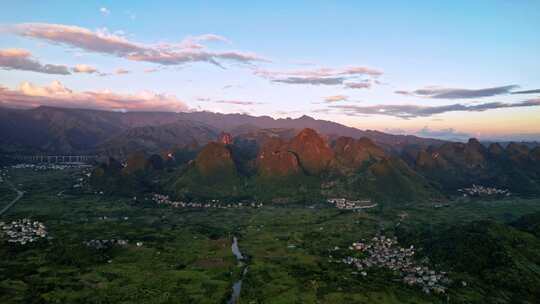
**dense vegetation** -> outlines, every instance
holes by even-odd
[[[0,245],[0,303],[222,303],[227,301],[232,283],[238,278],[240,271],[230,250],[231,236],[239,237],[241,250],[250,257],[241,295],[241,303],[446,303],[446,296],[426,295],[419,289],[402,285],[390,271],[371,271],[368,277],[362,278],[349,266],[331,261],[330,255],[340,256],[352,242],[381,233],[398,236],[403,245],[413,244],[419,248],[421,257],[428,257],[438,268],[448,270],[452,283],[447,296],[451,303],[533,303],[538,301],[539,263],[540,241],[536,233],[539,223],[540,201],[515,198],[502,200],[456,199],[446,208],[434,208],[429,200],[389,204],[364,212],[340,211],[316,199],[284,204],[268,204],[260,209],[179,209],[155,205],[143,194],[137,198],[75,190],[58,193],[71,188],[79,173],[71,171],[54,171],[36,172],[21,169],[10,171],[10,179],[27,193],[7,215],[6,220],[29,217],[45,223],[52,239],[29,246]],[[126,239],[130,245],[97,250],[83,245],[83,240],[111,238]],[[165,179],[178,173],[165,168],[158,176]]]

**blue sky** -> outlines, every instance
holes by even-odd
[[[340,122],[354,127],[398,133],[411,133],[461,139],[471,136],[502,139],[540,139],[540,34],[540,1],[394,1],[380,2],[342,1],[276,1],[256,4],[246,1],[213,2],[201,1],[161,1],[153,3],[145,1],[29,1],[24,3],[8,2],[0,12],[2,27],[0,33],[0,80],[5,105],[22,107],[46,104],[125,110],[205,110],[229,113],[238,112],[279,117],[308,115]],[[64,66],[67,73],[51,73],[43,67],[47,65]],[[119,40],[137,47],[129,52],[117,49]],[[172,57],[184,56],[187,51],[189,60],[162,63]],[[91,67],[96,72],[74,72],[76,65]],[[81,31],[90,31],[83,39],[75,34]],[[196,44],[195,48],[185,50],[187,42]],[[97,51],[90,43],[104,47]],[[205,60],[190,60],[203,55]],[[353,84],[367,84],[350,89]],[[130,73],[116,73],[120,69]]]

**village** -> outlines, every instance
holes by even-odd
[[[472,187],[458,189],[458,192],[462,193],[463,197],[472,196],[510,196],[511,192],[507,189],[499,189],[492,187],[486,187],[479,185],[473,184]]]
[[[25,218],[8,223],[0,222],[0,229],[7,237],[7,242],[10,243],[24,245],[35,242],[39,240],[47,237],[47,231],[45,226],[43,223],[26,218]]]
[[[81,176],[76,178],[76,182],[73,186],[73,188],[83,188],[88,182],[92,174],[91,168],[85,167],[83,167],[81,174]]]
[[[208,202],[202,203],[195,202],[171,201],[169,196],[160,194],[153,194],[152,199],[155,203],[160,204],[171,206],[175,208],[206,208],[227,209],[250,208],[259,208],[263,207],[263,203],[257,202],[246,203],[241,202],[233,203],[223,203],[218,200],[212,200]]]
[[[94,240],[85,241],[82,243],[86,246],[97,250],[108,249],[115,246],[124,247],[128,245],[128,240],[120,239],[106,239],[102,240],[96,239],[92,239]],[[144,244],[141,242],[137,242],[135,243],[137,247],[140,247]]]
[[[415,250],[412,245],[408,248],[404,248],[399,246],[396,238],[391,238],[383,236],[377,236],[372,238],[370,242],[355,242],[348,248],[359,253],[361,257],[348,256],[341,261],[346,264],[355,266],[360,272],[361,276],[368,276],[369,269],[378,268],[385,268],[397,272],[401,276],[403,283],[412,286],[418,286],[427,294],[432,292],[437,293],[445,293],[447,288],[445,287],[449,282],[445,272],[438,272],[427,267],[424,263],[414,260]]]
[[[327,199],[327,202],[331,204],[335,205],[336,208],[340,209],[351,210],[355,210],[368,209],[376,207],[379,204],[375,203],[372,203],[371,199],[355,200],[350,200],[343,198],[329,198],[331,199]]]

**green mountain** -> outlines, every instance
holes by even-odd
[[[244,192],[242,178],[239,174],[232,155],[231,148],[227,145],[216,142],[209,142],[198,154],[195,160],[186,165],[172,185],[172,191],[179,197],[183,199],[220,199],[225,200],[237,198],[242,196]]]
[[[199,196],[216,198],[228,196],[237,197],[250,197],[267,201],[285,202],[298,201],[319,201],[329,197],[346,197],[352,199],[364,198],[379,202],[425,200],[439,195],[426,179],[415,172],[402,160],[387,154],[370,140],[365,138],[358,140],[350,138],[341,138],[331,145],[325,138],[312,129],[305,129],[289,140],[272,137],[264,140],[262,144],[255,146],[246,145],[244,141],[233,140],[233,144],[229,145],[213,142],[206,145],[191,164],[179,172],[173,187],[175,193],[180,196],[193,198]],[[253,170],[238,170],[249,166]]]
[[[492,144],[487,148],[474,139],[470,139],[468,143],[447,143],[437,147],[433,146],[427,149],[419,149],[416,153],[409,150],[406,154],[402,154],[404,159],[408,159],[410,164],[416,171],[439,184],[440,188],[446,191],[453,192],[457,189],[475,184],[485,185],[493,187],[509,189],[513,192],[523,195],[532,195],[540,193],[540,163],[537,150],[531,151],[525,144],[511,143],[505,148],[497,144]]]
[[[540,240],[537,236],[510,226],[489,221],[480,221],[426,234],[422,245],[426,254],[432,261],[452,271],[452,275],[454,286],[459,289],[453,297],[453,301],[457,303],[539,303],[540,297]],[[535,225],[539,224],[538,217],[535,217]]]

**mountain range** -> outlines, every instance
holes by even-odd
[[[410,144],[400,152],[386,150],[367,137],[357,138],[342,136],[334,139],[309,128],[294,132],[287,129],[264,129],[241,134],[236,136],[223,132],[212,139],[213,132],[206,130],[204,141],[208,141],[206,145],[190,144],[191,137],[187,135],[186,145],[164,150],[157,155],[131,150],[123,166],[112,158],[101,165],[98,176],[105,176],[107,183],[99,178],[98,183],[103,186],[120,185],[109,189],[117,192],[119,188],[130,189],[144,189],[144,183],[134,186],[141,177],[149,176],[161,181],[166,191],[182,199],[220,199],[225,200],[247,198],[281,202],[319,200],[326,197],[364,198],[381,202],[408,202],[432,200],[439,201],[450,195],[459,194],[458,189],[470,187],[475,184],[498,189],[507,189],[512,193],[524,196],[540,194],[540,146],[532,149],[522,144],[512,143],[505,147],[495,144],[486,147],[473,138],[466,143],[449,142],[425,147]]]
[[[125,163],[125,169],[117,163],[104,171],[127,175],[150,168],[156,169],[172,163],[180,166],[171,183],[171,190],[180,196],[201,195],[232,197],[258,195],[271,189],[276,197],[281,193],[286,197],[293,193],[299,196],[316,194],[379,197],[391,196],[406,199],[438,196],[476,183],[509,190],[525,195],[540,193],[540,148],[521,143],[497,144],[483,144],[472,138],[467,143],[451,142],[413,136],[387,134],[382,132],[352,128],[331,121],[319,120],[306,116],[294,119],[275,119],[266,116],[258,117],[242,114],[222,114],[206,112],[171,113],[167,112],[116,112],[46,107],[39,107],[31,110],[19,110],[0,108],[0,154],[75,153],[91,153],[114,158]]]
[[[267,129],[281,129],[281,133],[288,132],[292,134],[306,128],[311,128],[331,139],[341,136],[356,138],[367,137],[386,149],[400,150],[411,145],[423,146],[440,145],[445,141],[408,135],[394,135],[372,130],[361,130],[330,121],[319,120],[306,116],[294,119],[276,119],[266,116],[257,117],[244,114],[224,114],[208,112],[184,112],[180,113],[162,112],[116,112],[81,109],[68,109],[43,106],[27,110],[0,108],[0,153],[121,153],[126,147],[147,150],[151,152],[176,145],[193,144],[203,145],[220,132],[224,131],[236,136],[261,132],[265,133]]]

